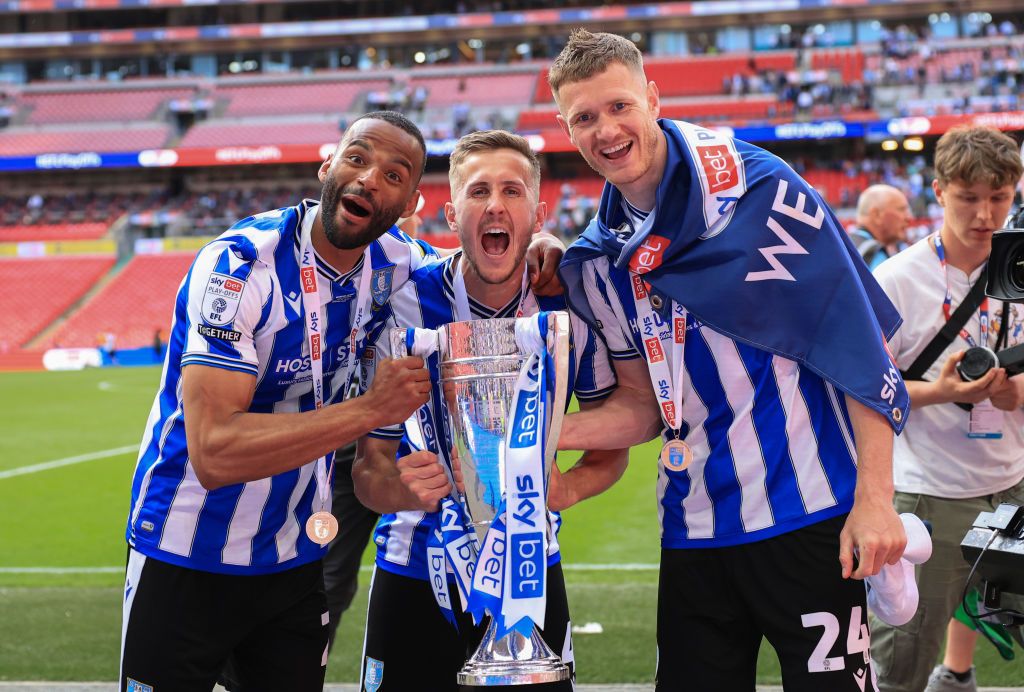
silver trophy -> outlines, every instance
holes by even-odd
[[[465,321],[448,324],[437,330],[442,387],[465,486],[464,502],[479,545],[495,517],[505,489],[504,446],[506,427],[520,370],[528,354],[521,352],[515,340],[515,318]],[[468,686],[504,686],[548,683],[569,679],[569,669],[547,645],[536,628],[526,637],[514,630],[498,639],[496,622],[491,621],[477,650],[458,674],[457,684]],[[543,473],[550,474],[564,413],[568,382],[569,348],[569,315],[563,311],[549,314],[547,348],[555,364],[556,387],[549,411],[548,434]],[[392,352],[397,358],[407,353],[404,329],[394,329],[391,334]]]

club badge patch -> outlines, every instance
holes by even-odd
[[[203,298],[202,311],[202,319],[208,324],[216,326],[227,325],[233,321],[237,313],[245,283],[228,275],[214,272],[210,276]]]
[[[388,266],[373,270],[371,278],[371,292],[374,310],[380,309],[387,301],[391,292],[395,265]]]
[[[382,683],[384,665],[382,661],[367,657],[364,675],[364,692],[377,692]]]

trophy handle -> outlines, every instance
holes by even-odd
[[[547,346],[554,362],[556,379],[549,430],[545,448],[544,470],[548,473],[553,462],[564,417],[568,391],[568,380],[570,349],[570,315],[564,311],[556,311],[549,315]]]
[[[403,426],[410,441],[416,448],[423,450],[428,449],[427,437],[424,433],[419,416],[419,411],[415,411],[405,422]],[[407,328],[390,328],[388,336],[391,349],[391,358],[398,359],[411,355],[407,341]],[[433,394],[426,405],[430,407]]]

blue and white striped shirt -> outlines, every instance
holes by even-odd
[[[684,471],[669,470],[659,461],[657,491],[663,548],[714,547],[752,542],[788,532],[850,511],[856,479],[856,452],[843,393],[796,362],[738,342],[710,329],[687,314],[683,358],[682,437],[693,450],[694,462]],[[584,265],[583,280],[587,299],[614,359],[640,358],[645,353],[628,269],[614,269],[607,257],[597,257]],[[667,320],[673,306],[667,303],[655,318]],[[680,363],[670,363],[674,374]]]
[[[274,210],[241,221],[201,250],[179,288],[167,354],[159,388],[145,429],[132,486],[132,504],[126,533],[128,543],[142,554],[176,565],[211,572],[250,575],[277,572],[321,558],[326,549],[308,540],[304,528],[307,518],[319,508],[313,460],[299,468],[272,477],[208,491],[199,484],[187,451],[181,385],[181,370],[188,365],[202,365],[249,373],[257,377],[250,413],[276,413],[307,411],[315,409],[299,274],[299,239],[303,225],[312,225],[319,203],[308,199],[298,206]],[[347,347],[362,258],[352,270],[342,275],[316,257],[324,324],[323,368],[325,404],[343,400],[346,391]],[[382,319],[390,292],[405,282],[411,272],[437,256],[433,250],[393,228],[371,244],[372,313],[366,334],[373,328],[373,320]]]
[[[458,320],[454,287],[455,275],[462,252],[414,273],[409,282],[392,296],[388,309],[390,313],[364,362],[367,366],[392,355],[387,332],[394,327],[436,328]],[[377,545],[377,565],[381,568],[401,575],[424,580],[429,579],[426,561],[428,537],[438,525],[438,513],[403,511],[383,515],[375,531],[374,540]],[[570,361],[569,381],[579,401],[594,401],[607,397],[616,385],[615,375],[604,344],[583,321],[570,313],[573,355]],[[468,297],[473,320],[514,316],[522,296],[517,295],[505,306],[496,311]],[[557,531],[561,521],[556,513],[549,512],[549,565],[558,560]],[[541,310],[566,310],[565,300],[561,297],[537,297],[537,304],[524,300],[524,307],[538,304]],[[402,439],[402,425],[376,430],[370,436],[388,439]],[[364,388],[372,381],[372,367],[366,367],[362,381]],[[432,376],[437,377],[436,363],[431,363]],[[399,455],[410,453],[404,442]],[[527,317],[534,311],[526,309]]]

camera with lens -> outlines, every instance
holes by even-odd
[[[1024,344],[1002,350],[997,353],[986,347],[970,347],[956,367],[961,379],[965,381],[974,381],[980,379],[992,369],[998,367],[1005,368],[1007,376],[1011,377],[1024,371]]]
[[[992,247],[988,265],[988,279],[985,293],[992,298],[1012,302],[1024,302],[1024,206],[1022,206],[1004,228],[994,233],[992,239]]]
[[[1024,206],[1009,221],[1006,227],[993,234],[991,252],[988,264],[988,278],[985,293],[992,298],[1009,302],[1024,303]],[[1024,372],[1024,344],[997,352],[985,347],[973,347],[968,349],[956,368],[962,380],[973,381],[981,378],[993,368],[1005,368],[1008,376],[1013,376]]]

